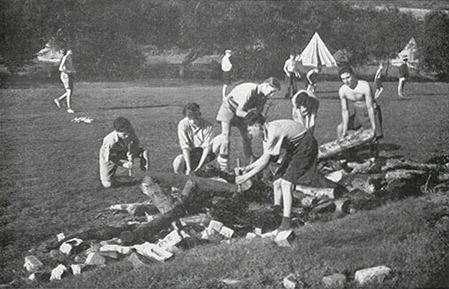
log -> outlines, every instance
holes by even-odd
[[[333,188],[316,188],[300,185],[296,185],[295,190],[303,193],[303,194],[318,198],[325,198],[334,199],[340,197],[340,195],[338,195],[338,190],[337,190]]]
[[[195,182],[198,189],[203,192],[207,192],[215,196],[232,196],[237,190],[237,185],[230,183],[226,183],[206,178],[201,177],[184,175],[164,172],[152,172],[145,176],[142,183],[146,183],[149,177],[151,178],[163,187],[171,187],[184,188],[186,181],[190,179]]]
[[[427,171],[419,170],[411,170],[399,169],[401,170],[390,171],[386,173],[385,178],[386,180],[401,179],[405,180],[408,179],[413,179],[421,177],[423,177],[429,173]]]
[[[409,160],[401,159],[400,160],[396,159],[388,159],[385,165],[381,167],[382,172],[383,171],[388,171],[400,169],[416,170],[425,171],[449,171],[449,167],[447,164],[443,165],[437,164],[427,164],[414,162]]]
[[[358,130],[351,134],[349,134],[342,140],[337,140],[324,144],[320,145],[318,155],[318,159],[328,158],[343,152],[349,149],[357,147],[365,144],[370,141],[374,138],[374,132],[370,129],[365,129],[361,128],[363,129]]]

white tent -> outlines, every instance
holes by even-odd
[[[37,53],[36,53],[38,61],[47,62],[58,63],[61,59],[63,55],[60,49],[59,49],[54,45],[54,41],[50,40],[45,46],[44,48]]]
[[[301,54],[299,60],[301,60],[304,66],[315,66],[313,67],[324,66],[330,67],[333,66],[337,66],[335,59],[329,51],[320,37],[316,31],[312,38],[306,47]]]
[[[394,59],[391,60],[391,64],[397,66],[401,65],[402,63],[402,59],[406,58],[408,59],[407,61],[409,65],[413,67],[417,65],[419,61],[418,61],[417,57],[418,49],[417,44],[413,36],[405,46],[402,51],[398,53],[398,56]]]

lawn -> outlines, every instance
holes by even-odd
[[[112,121],[120,115],[130,119],[143,145],[150,150],[151,169],[157,171],[171,171],[171,162],[179,152],[176,129],[184,104],[192,100],[200,104],[205,118],[213,121],[220,105],[221,87],[218,83],[171,80],[152,80],[148,82],[106,83],[76,83],[73,99],[74,115],[67,114],[64,109],[57,109],[52,100],[63,92],[59,83],[25,86],[0,90],[1,112],[0,141],[0,227],[1,264],[0,284],[23,275],[22,263],[28,249],[61,232],[69,233],[84,227],[100,225],[105,221],[96,218],[99,212],[112,204],[144,201],[145,197],[136,185],[105,190],[100,186],[98,170],[98,152],[103,137],[112,131]],[[214,252],[230,252],[222,257],[231,260],[222,267],[230,271],[243,251],[249,256],[239,268],[243,270],[239,278],[246,278],[251,285],[240,285],[244,288],[276,288],[278,279],[292,271],[307,268],[310,275],[329,273],[348,264],[334,265],[336,255],[329,254],[329,264],[319,246],[324,244],[332,250],[349,243],[343,253],[354,265],[346,270],[352,270],[361,264],[370,265],[367,259],[354,257],[370,249],[362,246],[385,246],[380,250],[385,256],[389,253],[388,246],[397,246],[387,236],[397,234],[403,236],[406,245],[421,251],[414,256],[395,256],[395,260],[384,261],[412,270],[407,264],[422,261],[422,252],[433,252],[428,248],[441,243],[422,239],[420,225],[425,236],[433,236],[434,232],[427,234],[425,224],[418,222],[398,233],[399,226],[393,221],[386,232],[369,242],[363,242],[367,237],[350,235],[345,239],[341,235],[329,240],[305,235],[307,254],[295,247],[297,255],[309,259],[294,269],[294,260],[282,261],[274,249],[254,256],[266,261],[251,261],[251,250],[259,251],[272,246],[268,244],[241,245],[233,249],[221,246],[198,249],[180,256],[185,267],[178,269],[166,265],[152,269],[156,275],[169,280],[153,288],[218,288],[208,274],[216,274],[209,261],[194,260],[195,255],[213,256]],[[385,90],[379,101],[383,113],[385,138],[381,142],[382,155],[393,157],[401,156],[422,162],[432,157],[449,153],[449,83],[407,83],[406,90],[410,98],[400,101],[396,96],[396,83],[385,83]],[[319,85],[317,94],[321,102],[315,135],[320,143],[335,139],[335,129],[341,118],[337,93],[340,82],[326,82]],[[84,277],[66,284],[56,283],[55,287],[74,287],[123,288],[129,280],[140,279],[130,287],[150,287],[148,272],[130,270],[124,264],[101,270],[100,277],[115,275],[107,282],[95,280],[95,273]],[[412,199],[363,216],[359,221],[372,224],[371,237],[384,226],[375,222],[382,217],[405,219],[401,208],[413,207],[417,215],[427,216],[430,200]],[[268,119],[290,118],[291,103],[279,94],[274,96]],[[345,228],[358,225],[354,216],[337,221],[341,224],[323,225],[321,236],[347,233]],[[237,157],[242,157],[241,144],[237,130],[233,130],[231,164],[235,165]],[[89,116],[95,120],[90,124],[70,122],[75,116]],[[192,277],[181,277],[185,273],[186,264],[191,264]],[[390,282],[412,278],[412,271]],[[410,254],[409,248],[399,250],[403,254]],[[255,144],[255,151],[260,153],[260,145]],[[124,176],[128,173],[123,170],[118,174]],[[447,199],[443,199],[443,207],[447,205]],[[448,259],[428,258],[432,261]],[[228,278],[237,278],[230,272]],[[286,259],[289,254],[280,252]],[[383,254],[374,261],[381,261]],[[207,266],[209,271],[200,273]],[[427,270],[418,268],[419,273]],[[173,273],[163,273],[171,269]],[[137,178],[143,175],[138,171]],[[315,289],[320,285],[313,283]]]

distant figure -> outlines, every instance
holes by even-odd
[[[285,80],[287,87],[287,93],[285,94],[285,98],[292,98],[295,93],[296,93],[297,89],[297,80],[300,79],[300,75],[298,71],[297,70],[297,64],[294,53],[291,53],[289,57],[285,62],[284,65],[283,70],[285,74]]]
[[[228,49],[229,50],[225,50],[225,54],[222,59],[221,64],[221,68],[223,72],[223,79],[222,96],[223,100],[226,96],[226,92],[227,86],[231,84],[231,76],[232,64],[230,60],[230,58],[232,55],[232,51]]]
[[[341,103],[342,121],[337,128],[337,136],[339,140],[346,136],[348,130],[356,130],[362,127],[365,128],[371,128],[374,134],[373,141],[370,148],[372,157],[378,158],[378,140],[383,137],[382,122],[382,116],[380,107],[373,98],[371,88],[367,81],[357,79],[354,75],[351,67],[344,67],[339,70],[339,75],[343,83],[339,90],[339,95]]]
[[[379,66],[374,78],[374,83],[376,90],[374,95],[374,99],[378,99],[383,91],[384,90],[382,82],[382,74],[383,66],[382,62],[379,62]]]
[[[58,108],[61,108],[61,101],[66,97],[67,107],[67,113],[74,113],[71,107],[71,97],[73,92],[74,84],[74,76],[76,72],[73,65],[72,56],[72,50],[68,49],[67,51],[63,51],[64,56],[61,59],[59,67],[59,71],[61,72],[60,77],[61,81],[63,84],[66,91],[63,95],[58,98],[54,99],[54,101]]]
[[[239,130],[242,137],[243,145],[243,151],[246,158],[251,162],[253,161],[251,142],[247,132],[247,128],[244,120],[250,112],[263,112],[267,104],[268,97],[280,89],[280,83],[278,79],[273,77],[270,77],[260,84],[254,83],[244,83],[237,86],[225,97],[217,114],[216,120],[221,124],[221,132],[223,143],[220,148],[220,153],[217,159],[221,171],[228,171],[228,164],[230,145],[231,126],[236,126]]]
[[[313,92],[304,90],[300,90],[293,96],[292,101],[292,116],[293,120],[302,124],[308,130],[314,135],[315,121],[316,117],[319,106],[319,102]]]
[[[398,92],[398,96],[401,98],[405,98],[406,96],[404,93],[404,88],[405,84],[409,77],[409,73],[407,61],[408,61],[408,58],[405,57],[401,60],[403,60],[403,62],[399,67],[399,73]]]
[[[100,179],[103,187],[108,188],[117,185],[114,177],[118,166],[131,170],[133,169],[133,158],[140,158],[140,166],[143,171],[147,171],[149,168],[149,151],[139,147],[139,141],[129,120],[123,117],[119,117],[114,120],[113,124],[114,130],[104,138],[99,154],[99,159]]]
[[[282,212],[282,220],[277,230],[278,232],[291,229],[291,224],[292,192],[297,185],[303,185],[313,187],[322,187],[337,188],[337,184],[325,178],[317,169],[317,163],[318,147],[316,139],[303,125],[292,120],[284,119],[266,122],[263,115],[256,113],[248,117],[245,121],[248,127],[248,134],[255,138],[263,138],[263,154],[254,162],[243,168],[243,175],[236,176],[235,183],[238,185],[242,184],[260,172],[271,162],[275,161],[281,154],[281,148],[285,148],[286,154],[275,173],[273,185],[274,200],[273,212]],[[284,206],[281,210],[281,202]]]
[[[183,115],[186,117],[178,123],[178,138],[182,153],[175,158],[173,162],[173,168],[175,173],[188,175],[201,169],[206,164],[216,159],[219,152],[221,136],[213,137],[213,125],[201,117],[200,106],[196,103],[187,103],[183,110]]]
[[[322,69],[320,66],[315,68],[314,68],[309,71],[306,76],[308,82],[307,89],[308,90],[312,92],[313,92],[316,90],[317,80],[318,75],[321,73]]]

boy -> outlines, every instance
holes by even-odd
[[[232,64],[230,60],[230,58],[232,55],[232,51],[228,49],[226,51],[225,49],[225,54],[221,61],[221,68],[223,72],[223,79],[222,96],[223,100],[225,98],[227,86],[231,84],[231,76]]]
[[[312,69],[307,73],[306,78],[308,82],[307,85],[307,90],[313,92],[315,91],[317,83],[317,78],[318,76],[321,72],[322,68],[321,67],[317,67]]]
[[[73,65],[72,56],[72,50],[68,49],[67,51],[63,51],[64,56],[61,59],[59,67],[59,71],[61,72],[60,77],[61,81],[63,84],[66,91],[63,95],[58,98],[54,99],[54,101],[58,108],[62,108],[61,107],[60,101],[66,98],[67,106],[67,113],[75,113],[71,108],[71,98],[73,90],[74,84],[74,75],[76,72]]]
[[[186,117],[178,123],[178,138],[182,153],[175,158],[173,162],[173,166],[174,172],[180,174],[184,173],[188,175],[192,172],[198,172],[203,166],[203,165],[214,160],[219,150],[220,135],[213,140],[213,129],[212,124],[202,118],[201,115],[200,106],[196,103],[191,102],[186,105],[183,110],[183,115]]]
[[[280,89],[280,83],[278,79],[273,77],[270,77],[260,84],[252,83],[244,83],[237,86],[229,93],[223,101],[216,117],[217,122],[221,123],[221,128],[222,144],[220,147],[220,153],[217,159],[218,162],[222,171],[228,171],[228,164],[230,144],[229,142],[231,130],[231,126],[236,126],[239,130],[242,137],[243,145],[243,151],[246,158],[251,162],[253,159],[252,154],[251,141],[248,136],[246,125],[243,121],[249,111],[263,112],[268,97]]]
[[[382,78],[382,74],[383,66],[382,62],[379,62],[379,66],[374,78],[374,83],[376,90],[374,95],[374,99],[378,99],[383,91],[384,90],[381,79]]]
[[[348,130],[356,130],[362,127],[365,128],[371,128],[374,134],[374,138],[371,144],[371,156],[377,158],[378,154],[378,140],[383,137],[382,122],[382,116],[380,107],[373,98],[370,85],[366,81],[357,79],[354,75],[351,67],[344,67],[339,70],[339,75],[343,83],[339,90],[339,95],[341,103],[342,117],[342,123],[339,124],[337,128],[337,136],[339,140],[345,137]]]
[[[149,168],[149,151],[139,147],[139,141],[129,120],[123,117],[118,117],[113,123],[114,131],[110,133],[104,138],[99,154],[100,179],[103,187],[108,188],[116,185],[115,178],[114,178],[117,167],[121,166],[132,171],[133,167],[132,159],[138,157],[140,158],[141,169],[146,172]]]
[[[398,92],[398,96],[401,98],[405,98],[406,96],[404,93],[404,88],[405,84],[409,77],[409,72],[407,63],[408,59],[407,57],[402,58],[403,62],[399,67],[399,73]]]
[[[263,154],[258,160],[243,169],[244,173],[242,176],[236,176],[236,184],[240,185],[261,171],[268,165],[270,161],[274,161],[279,155],[282,147],[286,149],[286,156],[274,176],[275,180],[273,183],[274,197],[274,208],[279,210],[283,199],[283,216],[281,224],[277,231],[289,230],[291,225],[292,192],[297,184],[318,187],[335,187],[338,185],[323,177],[316,168],[317,164],[318,146],[315,139],[305,126],[292,120],[283,119],[266,123],[263,115],[259,113],[251,113],[246,120],[248,127],[248,134],[254,137],[259,137],[263,136]]]
[[[292,116],[293,120],[300,123],[306,127],[314,135],[315,120],[317,115],[317,113],[319,106],[319,102],[313,92],[304,90],[300,90],[293,96],[292,101]]]
[[[285,80],[287,87],[287,93],[285,94],[285,98],[292,98],[294,94],[295,94],[297,89],[297,85],[296,80],[300,77],[297,77],[301,75],[297,72],[297,64],[295,59],[295,55],[294,53],[290,53],[290,58],[285,61],[284,65],[283,70],[285,74]]]

